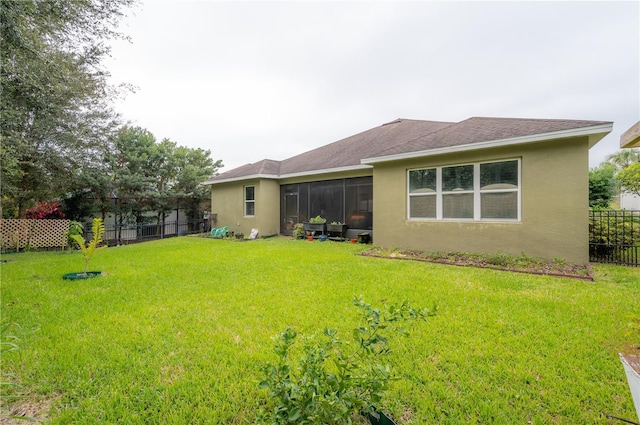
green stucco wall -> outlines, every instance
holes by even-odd
[[[280,213],[279,206],[280,195],[278,182],[274,180],[263,179],[216,184],[211,186],[212,213],[217,214],[217,222],[213,226],[217,227],[228,226],[236,233],[242,233],[247,237],[253,228],[258,229],[261,236],[278,234]],[[255,186],[255,216],[244,216],[244,186]]]
[[[569,140],[559,140],[516,147],[490,149],[429,157],[417,160],[408,160],[375,165],[373,181],[374,193],[374,205],[373,224],[376,245],[436,251],[458,251],[482,253],[503,253],[553,259],[560,258],[576,263],[588,262],[588,143],[586,137]],[[521,158],[521,222],[420,221],[407,219],[407,169],[510,159]]]
[[[261,236],[280,234],[280,185],[304,182],[366,176],[371,176],[373,171],[369,168],[362,170],[356,170],[307,176],[292,177],[280,180],[270,179],[253,179],[244,181],[221,183],[211,185],[211,212],[217,215],[217,222],[211,225],[215,227],[229,226],[236,233],[242,233],[247,237],[252,228],[258,228]],[[244,216],[244,190],[245,186],[255,186],[255,215],[251,217]]]

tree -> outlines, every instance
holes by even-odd
[[[177,144],[166,138],[159,143],[156,143],[153,150],[152,165],[152,172],[154,176],[154,190],[152,193],[150,203],[151,209],[157,213],[158,223],[164,222],[167,213],[176,208],[176,194],[174,190],[175,180],[178,170],[178,165],[176,155]]]
[[[72,190],[68,192],[63,200],[63,208],[68,217],[77,221],[96,213],[100,213],[103,223],[106,219],[107,213],[114,211],[114,202],[115,198],[114,185],[106,163],[106,155],[99,162],[90,164],[82,168],[74,179],[74,184]]]
[[[111,150],[105,158],[108,169],[105,174],[109,175],[110,186],[103,187],[116,198],[115,211],[119,216],[121,224],[133,221],[140,223],[147,212],[155,212],[159,223],[163,221],[167,212],[180,207],[186,208],[189,215],[193,216],[199,209],[200,203],[209,196],[209,190],[201,184],[222,166],[221,160],[215,161],[210,158],[210,151],[179,146],[174,142],[166,138],[158,142],[153,134],[147,130],[139,127],[124,126],[120,129]]]
[[[607,158],[608,162],[614,165],[618,171],[615,174],[615,178],[617,182],[619,192],[625,192],[640,195],[640,149],[623,149],[611,155]]]
[[[185,208],[187,213],[191,218],[195,218],[196,213],[199,212],[201,202],[210,196],[210,188],[201,184],[215,173],[223,166],[221,159],[215,161],[210,157],[211,151],[200,149],[192,149],[181,146],[177,148],[176,153],[178,168],[176,175],[174,189],[181,206]]]
[[[105,162],[108,167],[108,174],[110,178],[110,187],[104,187],[115,200],[114,211],[119,218],[118,222],[122,224],[132,221],[138,223],[142,222],[143,213],[150,210],[151,202],[154,192],[154,182],[157,177],[154,171],[154,160],[157,160],[156,141],[155,136],[147,130],[139,127],[124,126],[118,132],[111,151],[106,155]]]
[[[640,162],[636,162],[629,165],[616,173],[615,178],[620,182],[621,190],[630,193],[640,196]]]
[[[609,163],[604,163],[597,167],[589,170],[589,206],[591,207],[608,208],[611,201],[616,191],[616,182],[614,178],[615,170],[615,166]]]
[[[209,150],[186,148],[166,138],[159,142],[151,132],[141,127],[123,126],[118,131],[104,150],[103,158],[76,172],[74,188],[64,199],[64,211],[71,218],[78,220],[100,211],[103,221],[109,212],[115,214],[120,225],[151,221],[147,214],[151,212],[156,214],[158,224],[164,222],[167,213],[178,208],[186,209],[189,218],[196,218],[201,210],[202,201],[208,199],[210,191],[202,183],[217,171],[222,165],[222,160],[212,161]]]
[[[208,198],[210,193],[207,187],[202,186],[201,183],[211,176],[222,165],[220,160],[214,162],[210,157],[210,151],[201,149],[194,149],[178,145],[169,139],[165,138],[154,146],[149,170],[153,175],[153,189],[151,193],[149,206],[156,214],[158,223],[164,222],[167,213],[173,210],[185,209],[188,217],[195,219],[201,210],[202,201]]]
[[[623,169],[634,163],[640,162],[640,149],[624,149],[608,156],[607,159],[608,162],[615,165],[617,169]]]
[[[27,209],[36,202],[59,197],[66,192],[77,174],[76,170],[93,161],[101,153],[94,147],[103,145],[116,127],[115,116],[109,105],[114,90],[106,84],[108,74],[99,63],[110,51],[105,41],[121,35],[114,30],[125,9],[135,0],[3,0],[0,5],[1,49],[0,79],[2,95],[0,102],[0,169],[2,180],[3,203],[9,214],[24,217]]]

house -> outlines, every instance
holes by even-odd
[[[622,134],[620,140],[620,148],[640,148],[640,121],[639,121]],[[628,210],[640,210],[640,197],[636,194],[625,192],[620,193],[620,208]]]
[[[620,140],[620,148],[640,148],[640,121],[639,121],[631,127],[622,134]]]
[[[351,236],[367,231],[378,246],[437,251],[459,251],[485,253],[503,253],[548,258],[560,258],[581,264],[588,261],[588,150],[612,130],[612,122],[594,121],[473,117],[460,122],[445,122],[399,119],[321,147],[281,161],[267,159],[253,164],[248,164],[213,177],[205,183],[211,185],[212,212],[217,213],[218,223],[246,234],[252,228],[258,228],[262,234],[291,234],[293,225],[319,215],[331,221],[346,222]]]

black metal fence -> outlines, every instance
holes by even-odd
[[[589,223],[589,254],[591,262],[608,263],[633,266],[640,266],[640,211],[622,210],[590,210]]]
[[[209,230],[209,220],[193,220],[184,222],[172,221],[153,223],[131,224],[106,224],[103,239],[109,246],[123,245],[145,241],[205,232]],[[86,226],[85,231],[85,239],[89,240],[93,237],[90,226]]]

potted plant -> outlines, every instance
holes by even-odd
[[[92,240],[87,243],[84,237],[78,233],[70,234],[70,236],[82,252],[85,262],[84,271],[82,272],[69,273],[64,275],[63,279],[71,280],[86,279],[98,276],[102,273],[99,271],[87,271],[89,262],[95,253],[100,249],[99,245],[102,243],[105,230],[102,220],[98,218],[93,218],[92,231],[93,235]]]
[[[304,227],[305,233],[309,236],[314,236],[318,233],[323,235],[326,231],[326,219],[318,215],[318,216],[310,218],[309,221],[304,223]]]
[[[294,239],[300,239],[304,238],[305,234],[304,224],[300,223],[296,223],[293,227],[293,232],[292,234]]]
[[[331,236],[335,236],[340,238],[343,239],[346,237],[347,226],[345,223],[339,222],[334,221],[329,224],[327,224],[327,231]]]

